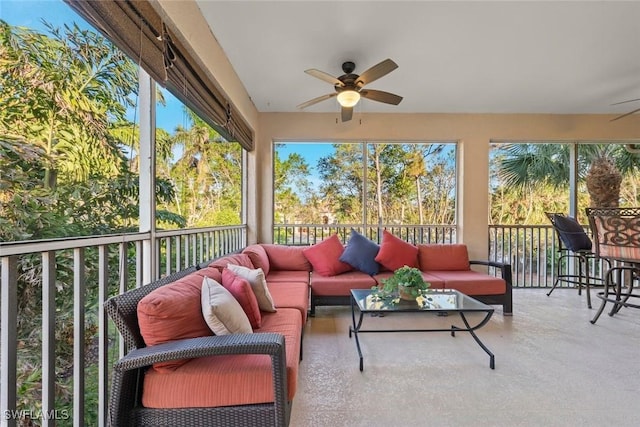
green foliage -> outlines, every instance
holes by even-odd
[[[493,174],[491,179],[490,224],[548,224],[545,212],[569,212],[569,144],[541,144],[512,143],[497,146],[492,154],[491,169]],[[579,177],[577,194],[578,200],[578,219],[585,224],[584,207],[589,206],[589,199],[584,180],[593,160],[602,155],[612,158],[623,175],[621,203],[628,206],[638,205],[639,200],[638,184],[640,180],[638,156],[628,152],[622,145],[612,144],[581,144],[577,146],[578,153],[577,172]]]
[[[382,280],[383,285],[385,292],[392,292],[396,291],[399,285],[411,288],[417,292],[428,289],[430,287],[430,283],[425,281],[420,270],[414,267],[405,266],[395,270],[393,275],[386,279]]]

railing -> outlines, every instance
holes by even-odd
[[[145,242],[149,242],[150,233],[127,234],[58,239],[40,241],[0,243],[0,422],[1,426],[32,425],[99,425],[106,426],[109,368],[124,352],[124,347],[112,324],[108,324],[102,303],[111,296],[142,285]],[[155,270],[151,276],[156,278],[243,248],[246,244],[246,226],[231,226],[156,232]],[[26,330],[20,323],[41,316],[41,323],[33,325],[37,330]]]
[[[342,242],[347,242],[352,228],[379,244],[382,237],[382,230],[386,229],[390,232],[406,241],[416,244],[431,243],[456,243],[456,225],[383,225],[375,226],[371,225],[365,226],[361,224],[333,224],[329,225],[307,224],[283,224],[274,226],[274,243],[294,245],[310,245],[315,244],[334,234],[338,234]]]
[[[560,247],[556,233],[551,225],[511,226],[494,225],[489,227],[489,260],[510,263],[512,267],[513,286],[520,288],[544,288],[553,286],[558,274],[558,251]],[[602,261],[597,261],[593,259],[588,267],[592,277],[600,277],[605,266]],[[560,267],[560,275],[575,274],[577,266],[570,262],[564,262]],[[573,285],[564,282],[560,282],[557,287],[569,287]]]

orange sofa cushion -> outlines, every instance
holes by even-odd
[[[219,283],[222,283],[222,274],[220,270],[214,267],[206,267],[200,269],[193,273],[202,277],[207,277],[214,280]]]
[[[309,306],[309,284],[305,281],[303,282],[280,282],[268,283],[267,286],[276,307],[279,308],[294,308],[300,311],[302,319],[303,325],[306,323]]]
[[[418,248],[415,246],[395,236],[386,230],[384,230],[379,252],[375,258],[376,261],[390,271],[394,271],[404,266],[414,267],[418,267]]]
[[[466,245],[462,244],[418,244],[418,259],[421,271],[447,271],[470,270],[468,253]]]
[[[267,283],[280,282],[302,282],[309,283],[309,271],[281,271],[272,269],[269,274],[266,278]]]
[[[303,251],[307,246],[293,246],[270,244],[262,244],[268,256],[270,265],[270,271],[276,270],[299,271],[311,271],[311,265],[303,253]]]
[[[231,254],[215,260],[210,263],[208,267],[212,267],[217,268],[221,273],[223,269],[227,267],[228,264],[240,265],[251,269],[255,268],[252,263],[250,257],[246,254]]]
[[[140,300],[137,307],[137,313],[140,331],[146,345],[150,346],[180,339],[193,338],[213,335],[202,315],[201,300],[201,292],[203,277],[195,273],[191,273],[183,278],[154,290]],[[186,363],[188,359],[154,364],[154,368],[160,370],[172,370]]]
[[[319,296],[350,296],[350,289],[369,289],[377,284],[373,277],[360,271],[351,271],[335,276],[329,277],[318,275],[312,273],[311,280],[311,286],[313,294]]]
[[[147,371],[144,380],[142,403],[145,407],[160,408],[215,407],[237,405],[267,403],[274,401],[273,384],[271,373],[271,358],[267,355],[224,355],[193,359],[171,372]],[[297,387],[302,327],[300,313],[295,309],[280,309],[275,313],[264,313],[262,327],[254,332],[275,332],[283,334],[285,339],[288,400],[293,400]]]
[[[448,289],[455,289],[467,295],[498,295],[506,293],[506,281],[501,278],[470,270],[468,271],[429,271],[430,274],[439,278],[444,281],[444,287]]]

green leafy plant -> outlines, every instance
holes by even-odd
[[[425,281],[420,270],[416,268],[407,266],[406,265],[394,271],[396,272],[390,277],[382,280],[382,289],[378,288],[378,296],[383,297],[398,294],[404,299],[414,299],[421,295],[423,291],[430,287],[430,283]]]

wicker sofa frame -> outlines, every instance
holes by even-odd
[[[126,355],[114,365],[109,403],[109,426],[287,426],[290,420],[291,402],[286,400],[288,395],[284,336],[275,333],[238,334],[227,336],[212,336],[175,341],[146,348],[140,332],[137,316],[137,306],[139,301],[150,292],[196,271],[209,263],[205,263],[178,272],[147,285],[110,298],[105,303],[105,308],[125,341]],[[222,407],[161,409],[145,408],[141,403],[144,372],[154,363],[178,359],[230,354],[265,354],[271,357],[275,401],[271,403]]]

